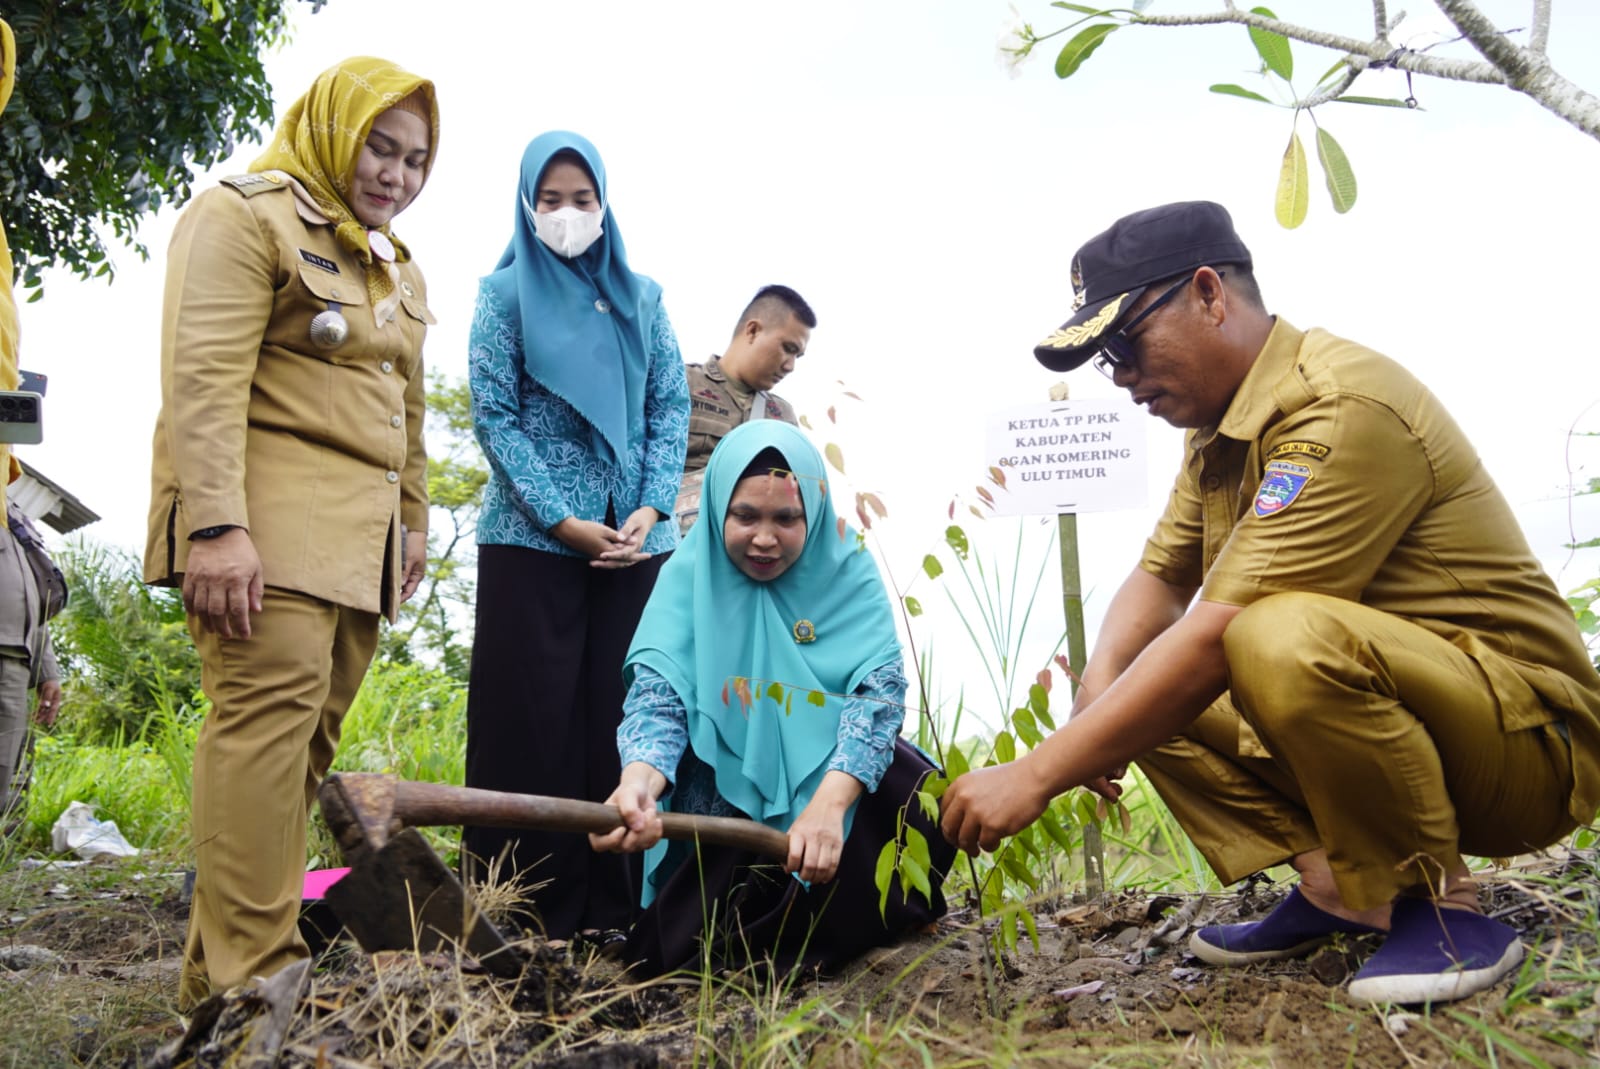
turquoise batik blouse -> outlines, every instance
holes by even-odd
[[[646,762],[662,773],[674,795],[673,810],[677,812],[746,817],[717,793],[713,770],[690,751],[686,706],[664,677],[646,666],[637,666],[624,705],[624,719],[618,730],[619,755],[624,766],[635,761]],[[843,703],[835,749],[826,766],[828,771],[842,771],[856,778],[869,793],[875,791],[893,758],[894,744],[904,723],[904,698],[909,685],[899,664],[889,662],[870,673]]]
[[[469,371],[475,434],[489,462],[490,474],[477,527],[478,544],[513,545],[570,556],[579,556],[551,534],[549,529],[568,517],[606,523],[608,504],[614,508],[613,525],[619,525],[638,507],[649,506],[671,517],[686,454],[689,412],[686,378],[678,344],[665,310],[658,301],[648,324],[643,437],[629,446],[626,462],[619,465],[585,419],[569,404],[529,377],[523,357],[521,327],[490,286],[481,284],[469,339]],[[677,547],[677,524],[658,521],[641,547],[648,553],[665,553]]]

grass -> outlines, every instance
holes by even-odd
[[[581,993],[555,1013],[511,1004],[483,978],[432,969],[438,963],[386,962],[383,973],[337,993],[346,1033],[386,1021],[367,1037],[387,1064],[406,1064],[394,1037],[423,1037],[438,1059],[466,1065],[463,1049],[497,1050],[500,1065],[521,1065],[618,1039],[649,1044],[680,1064],[700,1066],[962,1066],[1013,1065],[1230,1067],[1285,1064],[1280,1050],[1233,1019],[1260,998],[1256,972],[1240,971],[1168,1009],[1109,1002],[1110,1018],[1072,1018],[1057,1000],[1027,1001],[1009,975],[1052,964],[1024,948],[993,965],[998,977],[950,975],[936,947],[894,966],[888,978],[867,970],[814,987],[706,974],[679,988],[684,1003],[651,1019],[640,990],[610,983]],[[144,741],[97,744],[73,737],[70,716],[55,735],[41,738],[22,839],[0,848],[0,946],[25,941],[51,923],[51,910],[8,921],[53,880],[67,885],[76,902],[170,887],[188,852],[188,757],[205,706],[163,700],[145,718]],[[1504,996],[1424,1012],[1404,1035],[1390,1034],[1385,1011],[1361,1011],[1330,996],[1318,1015],[1343,1028],[1318,1064],[1580,1065],[1600,1060],[1600,897],[1589,832],[1572,839],[1577,864],[1560,872],[1553,862],[1497,877],[1512,923],[1554,919]],[[0,968],[0,1066],[113,1065],[175,1026],[171,976],[115,973],[121,962],[79,961],[76,975],[50,981]],[[346,719],[337,767],[456,784],[462,783],[465,687],[423,667],[386,663],[374,666]],[[1107,886],[1121,891],[1202,894],[1218,891],[1209,869],[1137,771],[1125,781],[1124,808],[1104,823]],[[91,865],[65,873],[9,871],[22,855],[48,854],[50,823],[74,799],[93,803],[147,856],[115,865]],[[989,574],[977,553],[963,593],[983,605],[973,640],[993,645],[996,673],[987,683],[1004,691],[1028,676],[1017,671],[1021,639],[1002,619],[1031,611],[1033,601],[1013,598],[1021,576]],[[1052,849],[1033,859],[1043,893],[1016,898],[1045,922],[1083,880],[1081,852]],[[918,725],[955,739],[962,716],[982,717],[958,696],[954,708]],[[313,831],[308,860],[314,867],[339,863],[326,831]],[[429,837],[448,862],[456,847],[456,829],[433,829]],[[959,904],[970,867],[962,863],[946,887],[953,906]],[[465,997],[493,1012],[469,1021],[458,1010]],[[924,678],[933,674],[933,657],[922,651]]]

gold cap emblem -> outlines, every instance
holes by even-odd
[[[1126,292],[1108,302],[1102,309],[1084,323],[1059,328],[1039,344],[1037,348],[1062,349],[1075,349],[1096,338],[1117,319],[1123,302],[1127,296]]]

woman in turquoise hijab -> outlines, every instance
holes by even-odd
[[[478,590],[467,716],[466,783],[472,787],[600,800],[617,781],[615,734],[621,716],[623,656],[662,563],[677,544],[676,524],[657,522],[672,514],[687,444],[688,396],[682,359],[656,282],[631,270],[609,197],[604,166],[593,144],[574,133],[555,131],[535,138],[525,150],[515,196],[511,242],[481,286],[468,345],[474,427],[491,470],[478,523]],[[464,866],[473,875],[495,866],[501,878],[521,877],[530,884],[528,921],[552,939],[625,928],[634,914],[639,883],[633,859],[596,856],[575,836],[470,827],[463,832]]]
[[[799,428],[770,419],[741,425],[722,440],[705,468],[705,514],[722,522],[697,524],[662,571],[628,653],[629,688],[618,741],[623,773],[609,801],[622,811],[625,827],[590,840],[597,850],[646,852],[643,912],[623,953],[646,976],[703,963],[737,966],[765,959],[783,971],[802,965],[829,970],[942,915],[941,874],[954,854],[910,797],[933,765],[900,737],[907,685],[889,601],[875,563],[833,511],[820,455]],[[660,842],[660,810],[752,818],[789,834],[790,855],[782,871],[741,850]],[[897,835],[901,813],[935,852],[931,899],[894,889],[882,916],[874,879],[877,854]]]

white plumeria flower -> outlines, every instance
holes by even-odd
[[[1011,15],[1003,24],[997,41],[996,62],[1013,79],[1020,77],[1022,65],[1030,58],[1035,41],[1031,28],[1023,18],[1015,3],[1007,4]]]

